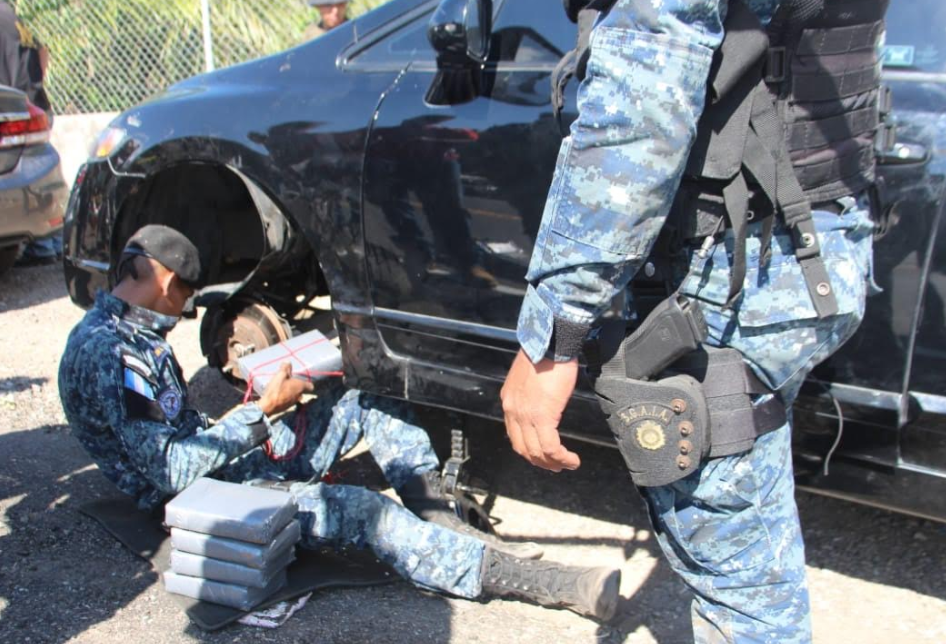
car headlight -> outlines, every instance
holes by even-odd
[[[90,150],[90,157],[93,159],[103,159],[109,157],[125,141],[127,134],[125,130],[117,127],[109,126],[101,132]]]

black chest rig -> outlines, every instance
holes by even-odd
[[[731,228],[736,239],[728,300],[731,305],[738,298],[746,272],[745,243],[747,222],[764,220],[762,248],[767,248],[776,216],[781,217],[793,234],[797,258],[803,268],[809,292],[819,318],[836,314],[837,305],[821,256],[811,215],[812,207],[836,209],[835,199],[875,190],[875,149],[892,146],[892,130],[883,121],[890,108],[890,95],[880,84],[879,46],[884,30],[883,18],[890,0],[784,0],[767,28],[741,0],[730,0],[725,23],[725,37],[714,58],[705,106],[680,187],[666,224],[676,238],[699,240]],[[571,77],[582,80],[588,56],[590,32],[598,13],[608,11],[617,0],[564,0],[569,16],[579,24],[578,47],[564,57],[553,75],[553,106],[558,114],[562,107],[565,86]]]
[[[767,29],[741,0],[731,0],[725,26],[727,34],[715,57],[705,108],[680,188],[667,223],[683,238],[703,238],[729,225],[735,238],[728,303],[736,301],[744,279],[746,226],[750,220],[764,220],[762,248],[767,248],[775,216],[781,217],[793,235],[796,256],[802,266],[811,299],[820,318],[837,313],[837,304],[822,259],[811,215],[812,208],[836,209],[835,200],[875,189],[875,147],[891,145],[891,131],[882,120],[891,107],[889,94],[880,84],[879,46],[884,30],[883,18],[889,0],[791,0],[782,4]]]

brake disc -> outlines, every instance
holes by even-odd
[[[247,305],[234,314],[221,310],[212,312],[208,310],[203,322],[213,327],[206,330],[212,334],[211,345],[208,354],[208,363],[217,367],[230,379],[240,380],[237,359],[289,339],[291,335],[290,326],[274,310],[262,303],[255,302]]]

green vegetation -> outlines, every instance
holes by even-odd
[[[50,50],[50,65],[46,80],[47,90],[56,113],[77,113],[122,110],[143,100],[175,82],[204,71],[204,48],[200,0],[18,0],[13,3],[20,18]],[[307,6],[303,0],[210,0],[214,63],[218,68],[276,52],[299,43],[305,27],[317,18],[317,12]],[[386,0],[352,0],[348,14],[354,17],[381,4]]]

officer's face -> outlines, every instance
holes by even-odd
[[[175,275],[170,284],[165,297],[166,302],[167,314],[177,317],[180,317],[187,301],[194,293],[195,290],[182,281]]]
[[[340,2],[338,3],[318,6],[322,27],[328,30],[331,30],[344,22],[347,2]]]

